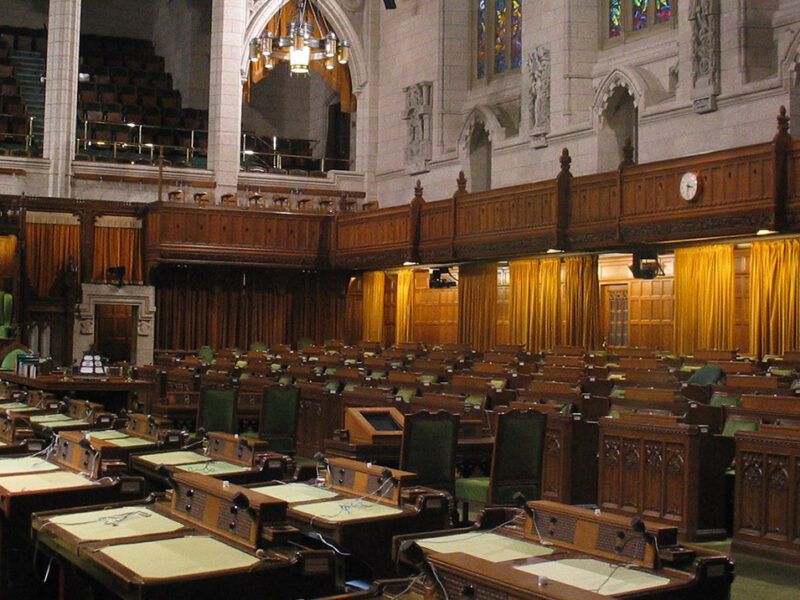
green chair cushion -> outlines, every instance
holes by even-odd
[[[464,502],[474,502],[486,504],[488,501],[490,477],[471,477],[469,478],[459,478],[455,480],[455,497],[457,501]]]
[[[438,379],[436,375],[426,374],[421,374],[418,378],[419,381],[424,384],[427,383],[429,384],[436,383],[437,379]]]
[[[409,403],[416,394],[416,390],[412,388],[399,388],[396,393],[405,403]]]
[[[740,402],[740,397],[719,392],[715,392],[712,396],[710,400],[710,405],[718,407],[725,406],[730,406],[734,407],[739,406]]]
[[[464,403],[474,406],[476,408],[484,408],[486,401],[486,396],[477,394],[469,394],[464,398]]]
[[[212,363],[214,359],[214,350],[208,346],[202,346],[197,352],[198,357],[204,362],[208,364]]]
[[[25,351],[19,348],[16,348],[12,350],[5,356],[0,364],[0,369],[9,370],[15,370],[16,366],[17,356],[28,354]]]
[[[265,351],[268,349],[267,345],[262,342],[254,342],[250,344],[249,348],[251,351],[255,351],[260,352]]]
[[[625,396],[625,388],[614,386],[610,394],[611,399],[612,398],[624,398]]]
[[[290,385],[293,381],[291,376],[284,375],[286,376],[282,376],[278,379],[278,383],[282,385]]]
[[[759,430],[759,423],[756,421],[744,421],[729,419],[725,424],[721,435],[727,437],[733,437],[737,431],[754,432]]]
[[[418,474],[418,481],[421,486],[436,482],[452,482],[454,478],[454,444],[453,439],[456,434],[451,421],[437,420],[417,420],[411,429],[407,419],[403,443],[408,445],[406,463],[401,468]]]
[[[295,435],[297,416],[299,391],[294,387],[281,388],[277,387],[271,387],[266,392],[262,414],[262,420],[260,424],[260,433],[262,437],[267,434],[277,435],[279,434],[291,437]]]
[[[379,371],[375,370],[377,371],[372,371],[370,374],[370,378],[373,379],[382,379],[386,378],[386,372],[382,371]]]

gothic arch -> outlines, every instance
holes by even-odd
[[[477,124],[481,123],[488,134],[490,142],[494,144],[505,140],[506,136],[505,130],[496,111],[491,107],[487,105],[480,105],[473,108],[466,118],[459,134],[458,141],[459,156],[462,161],[467,160],[469,156],[469,150],[470,140]]]
[[[608,73],[597,88],[593,105],[593,111],[598,121],[602,121],[604,112],[608,106],[608,102],[616,89],[621,88],[626,89],[633,99],[634,105],[639,111],[643,111],[649,106],[662,101],[672,95],[661,84],[656,77],[646,70],[633,67],[618,67]]]
[[[340,37],[347,40],[351,45],[351,59],[349,64],[353,93],[358,94],[367,83],[366,63],[364,51],[361,41],[345,12],[336,0],[313,0],[316,5]],[[249,44],[252,39],[259,36],[271,18],[275,15],[286,0],[249,0],[248,7],[247,24],[240,62],[241,72],[247,73],[249,58]]]

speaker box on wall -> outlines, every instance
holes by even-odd
[[[384,0],[384,4],[386,9],[394,9],[396,8],[396,4],[395,0]]]

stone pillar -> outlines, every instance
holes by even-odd
[[[71,192],[71,162],[74,156],[76,129],[81,0],[60,0],[49,3],[44,126],[43,156],[50,160],[48,187],[48,195],[55,197],[69,197]]]
[[[240,71],[240,61],[245,43],[244,36],[246,25],[246,9],[245,0],[213,0],[212,11],[209,105],[209,144],[208,168],[215,172],[218,198],[227,193],[236,194],[238,181],[242,100],[242,77]]]

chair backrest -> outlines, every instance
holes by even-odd
[[[720,367],[713,365],[705,365],[699,369],[688,379],[687,383],[698,385],[710,385],[718,382],[723,377],[723,372]]]
[[[0,369],[8,370],[12,370],[16,369],[16,364],[17,356],[27,354],[26,350],[19,348],[14,348],[7,353],[0,364]]]
[[[201,346],[197,352],[197,356],[204,362],[208,364],[213,362],[214,358],[214,351],[211,347],[207,346]]]
[[[259,438],[269,441],[269,450],[286,454],[293,453],[295,449],[296,433],[298,420],[299,390],[293,386],[283,386],[279,387],[274,385],[264,389],[259,420]]]
[[[400,469],[416,473],[418,477],[418,484],[454,493],[455,479],[455,462],[459,425],[459,416],[445,411],[434,412],[422,411],[405,416],[401,450]]]
[[[517,492],[522,492],[529,501],[541,498],[542,463],[547,415],[534,409],[522,410],[515,409],[497,414],[496,432],[490,477],[489,504],[514,504],[513,496]]]
[[[203,428],[207,431],[230,433],[234,434],[238,432],[237,413],[237,390],[214,386],[201,387],[197,413],[197,429]]]

